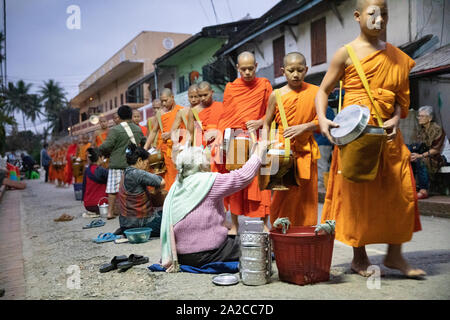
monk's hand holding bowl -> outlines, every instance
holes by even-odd
[[[421,158],[419,154],[417,153],[411,153],[411,161],[413,162],[420,158]]]
[[[161,137],[164,142],[165,142],[171,138],[171,133],[169,132],[165,132],[167,133],[162,133]]]
[[[326,137],[330,142],[334,144],[335,143],[333,138],[330,133],[330,129],[339,127],[339,125],[330,120],[325,117],[320,117],[318,118],[320,130],[322,135]]]
[[[397,129],[399,125],[399,118],[396,116],[394,116],[394,117],[384,122],[383,128],[386,130],[387,134],[387,139],[389,140],[394,140],[397,134]]]

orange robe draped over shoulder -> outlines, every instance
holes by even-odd
[[[87,149],[91,147],[91,143],[87,143],[85,144],[80,144],[78,147],[77,154],[76,156],[78,157],[86,163],[87,163]]]
[[[172,147],[173,143],[171,139],[164,142],[161,137],[161,131],[159,131],[157,145],[163,155],[166,167],[166,171],[163,176],[166,184],[165,186],[165,190],[169,190],[171,186],[175,181],[177,172],[175,165],[172,159]],[[161,115],[161,123],[162,121],[163,132],[170,132],[177,113],[180,110],[184,107],[177,105],[169,112],[165,113]]]
[[[250,83],[245,82],[243,79],[239,78],[231,83],[227,83],[224,93],[223,105],[222,112],[213,114],[211,120],[218,122],[218,136],[214,145],[215,150],[222,143],[223,137],[223,133],[226,128],[241,129],[246,129],[246,122],[250,120],[258,120],[264,117],[267,107],[269,97],[272,92],[272,87],[269,81],[265,78],[256,78]],[[230,209],[231,212],[236,215],[243,215],[251,217],[264,217],[270,214],[270,208],[271,194],[270,190],[260,190],[258,184],[258,178],[256,178],[244,189],[224,199],[225,207]],[[212,159],[216,158],[216,162],[212,163],[210,170],[224,173],[228,172],[223,164],[217,161],[217,154],[212,150]],[[219,120],[213,120],[217,116]]]
[[[217,129],[218,122],[219,120],[217,115],[221,114],[223,106],[222,102],[214,101],[209,107],[205,108],[198,113],[199,118],[201,122],[202,126],[201,128],[195,117],[194,120],[194,133],[196,136],[196,146],[202,146],[200,145],[206,146],[207,141],[204,141],[203,136],[205,132],[209,130],[213,130]]]
[[[107,130],[97,134],[95,138],[95,142],[97,148],[98,147],[106,140],[109,130]]]
[[[317,224],[318,214],[318,174],[317,161],[320,157],[319,147],[313,137],[313,132],[309,131],[291,140],[291,149],[296,160],[297,166],[297,174],[300,179],[300,186],[290,186],[288,191],[274,191],[270,211],[271,213],[270,218],[272,226],[277,218],[288,217],[292,226],[309,226]],[[304,82],[300,92],[290,91],[282,96],[282,100],[286,115],[287,121],[289,126],[293,126],[308,123],[314,121],[317,125],[318,123],[315,107],[315,97],[319,87]],[[278,140],[284,142],[281,118],[277,105],[275,115],[275,120],[278,125]]]
[[[336,239],[354,247],[358,247],[375,243],[399,244],[409,241],[412,237],[412,233],[421,229],[417,206],[417,198],[415,190],[415,183],[410,163],[410,152],[404,143],[402,135],[399,131],[395,139],[387,142],[381,154],[380,165],[377,177],[372,182],[356,183],[346,180],[339,172],[340,163],[339,150],[336,146],[333,153],[327,192],[322,214],[322,221],[330,219],[336,220]],[[368,80],[375,99],[379,102],[381,116],[384,120],[391,119],[395,104],[401,105],[401,117],[407,117],[410,100],[409,81],[409,71],[416,63],[399,49],[387,43],[385,49],[373,53],[361,60],[362,66]],[[354,104],[365,105],[373,109],[367,94],[364,89],[354,66],[350,65],[345,69],[344,80],[345,95],[343,107]],[[371,124],[377,124],[372,110]]]

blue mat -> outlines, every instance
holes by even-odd
[[[206,264],[201,267],[195,267],[184,265],[180,265],[180,269],[182,272],[195,273],[219,274],[224,273],[235,273],[239,272],[239,261],[233,261],[231,262],[214,262]],[[154,264],[150,266],[149,265],[148,269],[153,272],[164,272],[167,270],[159,264]]]

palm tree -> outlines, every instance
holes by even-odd
[[[30,109],[28,112],[28,116],[29,118],[32,122],[35,129],[36,134],[37,134],[36,121],[41,118],[39,117],[44,114],[41,112],[42,106],[42,99],[39,95],[35,94],[31,94],[33,95],[30,95]]]
[[[65,106],[67,101],[65,97],[65,92],[63,88],[58,83],[51,79],[46,82],[44,82],[44,86],[41,87],[40,90],[41,97],[45,111],[47,120],[49,123],[50,128],[54,131],[58,131],[59,123],[59,113]]]
[[[29,112],[31,108],[31,100],[30,96],[29,91],[31,87],[31,84],[26,84],[23,80],[19,80],[15,86],[12,82],[8,82],[8,87],[5,93],[7,107],[6,109],[9,114],[12,114],[17,111],[20,111],[22,114],[24,128],[25,132],[27,130],[26,125],[26,118],[29,118]]]

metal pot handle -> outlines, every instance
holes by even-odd
[[[104,199],[108,199],[108,197],[103,197],[99,199],[97,206],[101,205],[100,204],[100,201]]]

